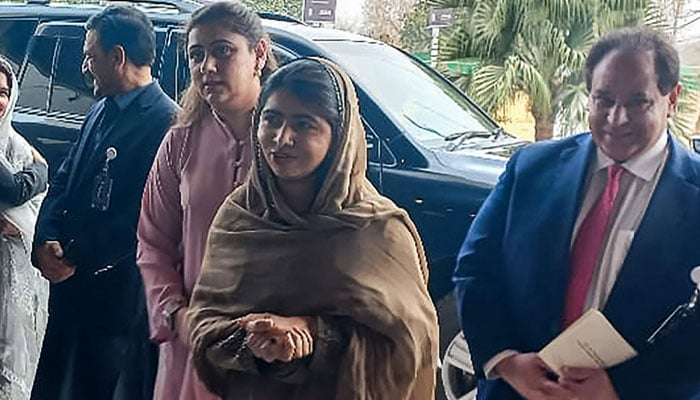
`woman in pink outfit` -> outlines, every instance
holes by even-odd
[[[221,2],[211,4],[196,11],[187,27],[187,52],[192,81],[183,98],[182,109],[175,124],[162,143],[145,187],[138,229],[139,246],[137,259],[145,286],[148,303],[152,340],[160,344],[160,358],[154,400],[197,400],[218,398],[204,388],[192,366],[188,341],[189,334],[185,316],[193,288],[200,271],[208,230],[216,212],[226,196],[246,179],[252,156],[250,137],[252,113],[261,89],[261,82],[276,66],[270,52],[269,40],[256,13],[237,2]]]

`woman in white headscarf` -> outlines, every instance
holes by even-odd
[[[29,399],[48,317],[48,283],[31,264],[31,246],[37,214],[46,189],[47,171],[45,160],[11,127],[12,112],[18,97],[18,85],[9,63],[0,57],[0,400],[18,400]]]

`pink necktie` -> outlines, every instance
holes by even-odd
[[[602,249],[608,223],[612,212],[615,199],[618,193],[620,177],[625,168],[617,164],[612,164],[607,169],[607,182],[605,188],[588,213],[579,228],[571,253],[571,273],[566,296],[563,321],[563,328],[567,327],[579,318],[583,313],[586,299],[596,266],[599,253]]]

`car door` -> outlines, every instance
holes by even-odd
[[[0,54],[9,61],[15,73],[17,74],[24,59],[29,41],[33,34],[38,23],[37,17],[22,17],[10,16],[12,17],[0,18]]]
[[[82,38],[70,34],[65,36],[57,35],[58,30],[39,31],[31,38],[20,76],[20,92],[14,118],[15,128],[44,155],[49,163],[51,173],[55,171],[72,144],[77,138],[84,115],[93,103],[92,91],[85,82],[80,72],[79,65],[82,55]]]

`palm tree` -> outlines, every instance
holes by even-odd
[[[568,132],[585,123],[587,114],[587,94],[583,75],[585,59],[588,51],[601,34],[618,27],[641,25],[660,25],[663,19],[660,11],[652,0],[430,0],[434,6],[458,8],[458,26],[441,43],[441,60],[477,59],[481,67],[473,74],[455,77],[455,82],[489,112],[495,115],[514,99],[519,91],[528,95],[530,109],[535,121],[535,136],[537,140],[548,139],[553,135],[555,121],[562,122],[561,131]]]

